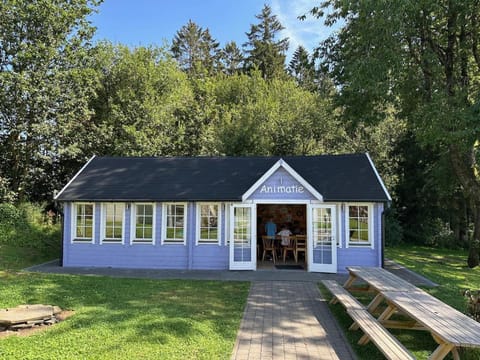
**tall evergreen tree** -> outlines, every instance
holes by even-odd
[[[211,35],[208,29],[204,29],[189,19],[189,22],[177,31],[172,42],[171,50],[174,57],[178,62],[181,68],[193,75],[209,74],[213,74],[216,70],[218,66],[219,44]]]
[[[289,64],[288,69],[289,74],[293,76],[296,80],[298,84],[304,88],[309,90],[313,90],[316,88],[315,81],[315,66],[314,62],[310,57],[308,51],[304,47],[300,45],[295,51]]]
[[[245,66],[247,70],[258,68],[261,72],[263,78],[268,79],[285,76],[285,53],[288,49],[289,44],[287,38],[277,40],[278,33],[284,28],[276,16],[272,14],[271,8],[265,4],[260,14],[255,16],[260,22],[257,24],[252,24],[249,32],[246,33],[248,41],[243,45],[247,54]]]
[[[241,50],[234,41],[230,41],[232,42],[227,43],[224,48],[220,50],[220,60],[222,64],[223,70],[227,75],[232,75],[239,72],[241,68],[242,64],[244,60],[243,55]]]

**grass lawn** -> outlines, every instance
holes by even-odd
[[[423,275],[440,285],[439,287],[425,289],[429,293],[461,311],[466,312],[466,302],[461,293],[464,288],[480,289],[480,267],[473,269],[466,268],[466,251],[441,250],[424,247],[405,246],[396,248],[386,248],[386,256]],[[367,360],[385,359],[372,343],[361,347],[356,344],[362,335],[361,331],[349,331],[348,327],[353,323],[340,304],[330,305],[330,307],[343,329],[359,358]],[[437,345],[428,333],[421,331],[395,330],[390,331],[419,359],[427,359]],[[462,359],[480,359],[480,351],[470,351],[460,353]],[[370,301],[371,297],[364,293],[356,293],[356,297],[366,304]],[[323,287],[322,291],[330,300],[331,294]]]
[[[90,276],[47,275],[8,271],[0,273],[0,308],[9,307],[27,303],[55,304],[65,309],[73,309],[76,313],[64,321],[28,337],[11,336],[0,340],[0,359],[191,359],[228,359],[231,354],[248,292],[249,284],[236,282],[192,281],[125,279]]]

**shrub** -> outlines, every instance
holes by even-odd
[[[388,246],[395,246],[401,244],[403,241],[403,229],[399,222],[395,208],[390,208],[385,210],[385,244]]]
[[[54,225],[46,223],[42,204],[23,203],[16,206],[10,204],[4,203],[0,205],[0,245],[35,249],[39,253],[59,250],[61,242],[60,225]]]

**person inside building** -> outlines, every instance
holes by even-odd
[[[273,220],[273,217],[271,216],[270,215],[269,219],[265,225],[265,234],[270,237],[275,237],[277,231],[277,227]]]
[[[292,233],[285,224],[284,226],[283,224],[282,229],[277,235],[279,235],[281,238],[281,245],[284,246],[288,246],[290,242],[288,241],[290,240],[289,238],[292,234]]]

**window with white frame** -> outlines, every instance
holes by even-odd
[[[102,243],[123,243],[124,225],[124,213],[125,205],[122,203],[103,203],[103,210]]]
[[[219,211],[220,207],[218,203],[202,203],[197,205],[197,244],[220,244],[220,216]]]
[[[74,203],[73,208],[74,213],[72,217],[74,221],[73,227],[72,242],[85,243],[93,243],[94,225],[94,203]]]
[[[138,203],[132,206],[132,222],[131,236],[133,244],[154,244],[154,222],[155,218],[154,214],[155,210],[154,208],[154,204]]]
[[[163,215],[162,238],[162,242],[166,244],[185,244],[186,238],[186,203],[167,203],[163,205]]]
[[[372,239],[372,221],[371,206],[366,204],[349,204],[347,207],[347,212],[346,231],[348,243],[349,246],[370,246],[373,244]]]

